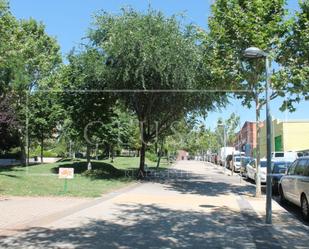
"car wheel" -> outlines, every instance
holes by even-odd
[[[286,201],[283,190],[281,185],[279,185],[279,199],[280,203],[285,203]]]
[[[308,221],[309,219],[309,206],[308,201],[305,195],[303,194],[301,198],[301,204],[302,214],[304,218],[304,219]]]
[[[274,181],[273,179],[272,186],[272,191],[273,195],[278,195],[279,190],[278,189],[278,183],[274,182]]]

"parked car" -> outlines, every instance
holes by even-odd
[[[254,159],[249,163],[247,164],[246,169],[246,174],[247,178],[251,179],[255,181],[256,177],[256,160]],[[262,159],[261,161],[260,159],[260,180],[262,184],[264,184],[266,183],[267,167],[267,161]]]
[[[298,156],[297,152],[293,151],[285,151],[287,152],[280,151],[276,151],[278,152],[273,152],[272,155],[272,161],[277,161],[294,162],[298,157]]]
[[[228,155],[232,155],[235,151],[235,148],[233,147],[224,147],[220,148],[218,155],[218,163],[222,166],[226,165],[225,164],[226,159],[227,160]]]
[[[248,164],[255,159],[251,157],[248,157],[244,156],[246,157],[241,157],[241,165],[240,172],[242,176],[246,176],[246,171],[247,173],[246,168],[247,164]]]
[[[289,166],[293,163],[289,162],[273,162],[272,169],[272,190],[274,194],[278,194],[279,190],[279,182],[282,176],[286,174]]]
[[[212,154],[211,161],[212,163],[217,164],[218,164],[218,155],[216,154]]]
[[[236,172],[240,172],[241,166],[241,161],[243,156],[239,155],[228,155],[226,161],[227,159],[227,168],[231,169],[232,171],[232,167],[234,163],[234,171]]]
[[[309,194],[309,157],[307,156],[295,160],[288,170],[287,175],[283,175],[279,183],[279,189],[280,201],[282,202],[286,201],[286,200],[295,204],[301,208],[304,219],[309,220],[309,206],[308,202]]]
[[[297,152],[297,156],[300,157],[309,156],[309,153],[307,152]]]

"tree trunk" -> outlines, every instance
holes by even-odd
[[[74,157],[72,155],[72,142],[70,139],[69,144],[69,158],[70,158]]]
[[[111,163],[114,163],[114,151],[112,146],[111,149]]]
[[[40,154],[41,158],[41,163],[43,163],[43,159],[44,145],[44,138],[42,134],[41,139],[41,156]]]
[[[167,152],[167,162],[169,166],[170,164],[170,155],[168,150]]]
[[[91,146],[87,145],[87,150],[86,154],[87,162],[87,170],[92,170],[91,160],[90,153],[90,147]]]
[[[27,158],[26,161],[27,159],[27,164],[25,165],[29,165],[30,159],[30,141],[31,143],[30,138],[28,138],[27,154]]]
[[[75,159],[75,154],[76,150],[75,152],[74,142],[71,144],[73,145],[72,148],[72,157],[74,161]]]
[[[27,154],[26,156],[27,150],[27,135],[26,137],[23,135],[21,130],[18,131],[19,135],[20,143],[21,156],[20,161],[21,159],[21,163],[23,166],[27,166]]]
[[[27,165],[26,154],[26,150],[24,142],[22,142],[20,146],[21,152],[21,159],[20,157],[22,165],[25,166]]]
[[[158,169],[160,165],[161,157],[161,150],[158,154],[158,156],[156,168]]]
[[[231,172],[232,170],[231,174],[233,177],[234,169],[234,152],[232,152],[232,156],[231,165]]]
[[[108,159],[110,159],[111,151],[110,152],[111,148],[109,143],[108,146]]]
[[[146,149],[146,145],[144,141],[142,141],[140,152],[140,162],[138,176],[140,178],[144,178],[145,174],[145,157]]]
[[[260,133],[260,104],[258,96],[257,96],[255,100],[256,108],[256,175],[255,179],[256,183],[256,192],[255,196],[258,197],[262,196],[261,195],[261,191],[260,172],[260,144],[261,140]]]
[[[156,168],[158,169],[159,168],[162,155],[163,147],[164,144],[163,139],[160,145],[160,148],[158,152],[157,164]]]
[[[97,161],[98,159],[98,144],[96,144],[95,155]]]

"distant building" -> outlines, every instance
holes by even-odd
[[[282,121],[275,119],[272,123],[272,151],[293,151],[300,152],[309,150],[309,120],[294,120]],[[266,157],[266,129],[265,124],[261,131],[261,157]]]
[[[179,150],[178,152],[177,161],[184,160],[188,160],[189,153],[187,151],[183,150]]]
[[[237,137],[234,143],[234,147],[238,150],[242,152],[245,152],[246,156],[252,156],[254,155],[254,151],[256,147],[256,123],[254,122],[246,121],[239,132],[237,133]]]

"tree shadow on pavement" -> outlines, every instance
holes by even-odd
[[[176,177],[172,178],[168,178],[165,182],[166,184],[165,188],[169,190],[177,191],[183,194],[194,194],[204,196],[215,196],[224,195],[230,193],[235,193],[241,195],[252,195],[255,191],[255,186],[250,184],[245,183],[241,184],[237,182],[235,184],[235,178],[230,178],[229,180],[223,179],[210,179],[202,175],[195,174],[189,175],[185,173],[181,173],[185,176],[181,177],[175,172]]]
[[[117,214],[112,221],[88,219],[88,222],[77,227],[53,229],[43,228],[35,228],[13,237],[3,238],[0,244],[0,248],[95,248],[135,248],[133,249],[146,248],[281,248],[278,242],[274,237],[272,229],[261,224],[261,222],[251,217],[243,216],[227,207],[214,208],[206,207],[204,212],[192,211],[186,211],[164,208],[154,205],[140,205],[129,204],[117,206]],[[292,236],[281,235],[276,233],[277,239],[291,243],[290,245],[307,246],[305,237],[307,234],[299,228],[290,227],[289,232]]]

